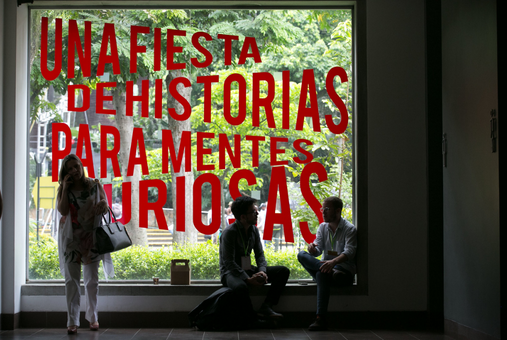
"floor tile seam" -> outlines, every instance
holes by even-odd
[[[414,335],[410,333],[408,333],[409,335],[418,340],[421,340],[419,338]]]
[[[27,338],[32,336],[33,335],[34,335],[41,331],[43,329],[39,329],[39,330],[34,332],[33,329],[28,336],[27,334],[26,336]],[[24,337],[26,335],[20,335]],[[14,333],[13,334],[15,337]]]
[[[302,328],[303,331],[307,336],[310,340],[312,340],[312,339],[308,333],[306,329]]]
[[[104,334],[111,328],[107,328],[101,333],[99,333],[99,336]]]
[[[29,336],[30,337],[36,335],[38,333],[39,333],[45,329],[39,329],[39,330]]]
[[[169,339],[174,329],[175,328],[171,328],[171,329],[166,339],[167,340]]]
[[[67,333],[65,330],[64,334],[61,335],[60,339],[68,338],[68,334],[65,333]]]
[[[346,340],[348,340],[347,337],[346,337],[340,332],[337,333],[339,334]]]
[[[379,338],[379,339],[384,340],[382,337],[377,334],[372,330],[369,331],[372,333]]]
[[[135,338],[134,337],[141,331],[141,328],[139,328],[137,332],[131,337],[131,340]]]

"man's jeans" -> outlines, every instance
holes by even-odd
[[[329,301],[331,285],[341,285],[333,282],[332,273],[323,273],[319,271],[323,263],[307,252],[302,250],[298,255],[298,260],[309,273],[317,283],[317,315],[325,315],[327,312]],[[352,284],[353,280],[353,275],[338,264],[334,268],[346,273],[345,282]]]

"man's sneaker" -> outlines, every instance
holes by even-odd
[[[327,324],[326,320],[323,316],[319,315],[318,314],[314,322],[309,326],[309,330],[312,331],[319,331],[326,330],[327,328]]]
[[[279,319],[283,318],[283,315],[272,310],[269,306],[265,305],[262,305],[257,314],[261,317],[266,318],[272,318]]]

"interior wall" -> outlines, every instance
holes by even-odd
[[[3,40],[4,32],[4,1],[0,0],[0,132],[3,128],[3,80],[3,54],[4,50],[3,48],[4,38]],[[3,140],[4,139],[0,138],[0,190],[2,190],[2,156]],[[0,307],[2,304],[2,293],[1,295],[2,287],[2,272],[1,268],[2,258],[2,254],[0,250]],[[2,243],[2,219],[0,219],[0,246]],[[1,326],[1,317],[0,320],[0,329],[2,329]]]
[[[451,0],[442,2],[443,98],[443,128],[447,136],[447,166],[444,170],[444,318],[465,326],[500,338],[500,289],[499,192],[498,153],[492,153],[492,143],[490,137],[490,111],[498,108],[497,40],[496,31],[496,1]]]
[[[368,193],[369,219],[368,234],[369,294],[382,309],[410,309],[427,310],[427,266],[427,176],[425,101],[425,62],[424,1],[379,0],[367,2],[367,20],[368,34],[367,38],[368,140]]]
[[[427,258],[428,232],[426,129],[425,17],[424,0],[367,0],[366,5],[366,41],[367,84],[359,84],[367,87],[367,110],[357,113],[367,117],[367,128],[368,150],[367,154],[368,168],[367,186],[368,190],[368,294],[361,295],[334,296],[330,307],[331,311],[427,311]],[[2,248],[3,255],[26,256],[14,249],[13,243],[24,241],[10,236],[10,246],[4,241]],[[14,127],[15,113],[26,114],[14,107],[13,98],[4,96],[13,109],[6,111],[5,121]],[[15,171],[24,172],[27,166],[3,160],[3,166],[13,179]],[[19,290],[19,280],[4,279],[3,286],[7,281],[12,290],[2,290],[3,298]],[[2,313],[18,313],[18,296],[8,305],[4,302]],[[315,304],[315,296],[302,296],[300,308],[304,310]],[[8,223],[17,228],[26,228],[26,221],[15,221],[12,213]],[[16,191],[26,191],[26,184],[16,183]],[[14,136],[5,134],[6,128],[4,127],[3,141],[12,141]],[[5,259],[2,264],[3,273],[12,271],[11,265],[5,268]],[[14,196],[14,184],[9,187],[10,195]],[[9,58],[15,58],[14,51],[8,50]]]

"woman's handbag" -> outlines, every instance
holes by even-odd
[[[130,237],[125,226],[121,223],[117,221],[115,216],[110,207],[109,210],[109,223],[103,215],[102,217],[105,223],[106,224],[99,225],[95,230],[95,244],[99,254],[111,253],[128,247],[132,245],[132,242]],[[111,221],[111,214],[114,218],[114,222]]]

